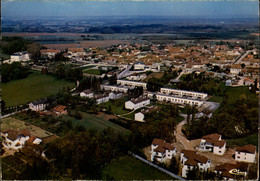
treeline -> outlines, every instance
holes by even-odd
[[[205,72],[199,73],[201,74],[196,74],[194,71],[193,73],[186,75],[183,80],[178,83],[177,84],[178,89],[195,91],[207,93],[211,95],[223,95],[224,93],[225,87],[224,82],[220,79],[213,78],[205,75]]]
[[[161,78],[157,78],[153,77],[148,80],[147,85],[147,90],[150,91],[155,92],[160,90],[160,88],[165,86],[165,84],[169,83],[170,80],[176,78],[178,76],[178,72],[177,71],[173,71],[170,69],[166,71],[165,71],[162,77]]]
[[[3,82],[5,83],[11,81],[11,80],[20,79],[27,77],[29,73],[29,69],[23,66],[22,66],[20,62],[14,62],[11,64],[7,64],[5,63],[1,65],[1,69],[2,81]]]
[[[220,108],[217,110],[217,114],[213,114],[212,118],[202,117],[198,119],[194,119],[190,122],[190,126],[186,128],[185,134],[187,135],[189,139],[195,139],[200,138],[205,135],[213,133],[217,133],[221,134],[225,138],[237,138],[246,136],[257,132],[258,122],[258,116],[257,116],[259,112],[258,107],[258,100],[254,97],[245,94],[241,94],[239,98],[233,103],[229,104],[229,99],[233,99],[226,94],[223,96],[223,101]]]
[[[80,81],[83,77],[83,73],[82,69],[78,68],[74,68],[66,67],[65,64],[61,63],[59,63],[59,65],[58,63],[52,72],[51,70],[51,73],[49,74],[51,74],[58,78],[62,79],[66,79],[72,81]]]
[[[26,51],[28,47],[28,45],[32,43],[31,41],[23,39],[22,37],[3,37],[2,41],[0,42],[1,48],[3,52],[4,53],[10,55],[14,54],[14,53],[22,51]]]

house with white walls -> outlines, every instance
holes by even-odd
[[[215,134],[206,135],[202,137],[200,142],[199,149],[200,151],[205,152],[211,152],[218,155],[223,155],[225,153],[226,149],[226,143],[225,141],[221,139],[221,135],[214,133]]]
[[[256,152],[256,146],[249,144],[250,145],[240,146],[242,147],[237,147],[235,150],[235,160],[239,162],[244,162],[253,163],[255,162]]]
[[[204,102],[200,100],[191,99],[185,98],[177,97],[170,95],[158,93],[149,92],[147,95],[149,98],[153,99],[154,97],[159,101],[163,101],[172,103],[177,104],[185,105],[198,106],[198,107],[202,106]]]
[[[217,174],[222,175],[220,176],[224,179],[222,180],[244,180],[246,177],[248,173],[249,169],[249,165],[248,163],[238,162],[236,164],[226,163],[217,165],[214,169],[214,172]]]
[[[46,98],[38,100],[32,102],[29,104],[29,108],[34,111],[41,111],[45,110],[48,105],[48,102]]]
[[[74,57],[81,56],[86,56],[87,54],[83,48],[69,48],[68,51],[69,54],[71,54],[71,56],[76,56]]]
[[[146,97],[140,97],[138,98],[133,98],[129,101],[125,102],[125,108],[128,109],[133,110],[138,109],[150,104],[150,99]]]
[[[147,109],[143,109],[139,112],[135,114],[135,121],[145,122],[144,117],[145,119],[145,114],[147,114],[159,109],[158,106],[153,106]]]
[[[126,80],[117,80],[117,84],[123,86],[125,86],[134,87],[132,88],[137,87],[144,87],[142,88],[146,89],[147,83],[143,82],[132,81]]]
[[[152,143],[151,146],[151,161],[158,160],[156,161],[162,162],[166,161],[168,159],[172,159],[172,157],[176,155],[177,152],[175,147],[173,146],[169,143],[164,140],[156,138],[154,138]]]
[[[95,95],[94,97],[96,101],[96,104],[100,104],[106,102],[108,102],[110,98],[109,95],[110,94],[104,93],[106,94]]]
[[[210,168],[211,162],[207,157],[197,154],[196,151],[189,150],[183,149],[181,152],[180,157],[180,161],[183,167],[182,168],[182,177],[186,178],[187,176],[188,171],[194,169],[196,167],[198,167],[201,172],[206,171]]]
[[[127,93],[127,92],[129,88],[127,87],[118,86],[112,85],[104,85],[104,84],[100,86],[102,90],[110,91],[121,92]]]
[[[89,90],[84,90],[84,91],[80,93],[80,97],[84,97],[93,98],[94,96],[94,95],[93,91]]]
[[[139,61],[137,61],[134,65],[134,70],[144,70],[145,68],[145,64],[143,62]]]
[[[177,97],[187,98],[194,99],[204,99],[209,95],[206,93],[197,92],[191,91],[183,90],[168,88],[161,88],[160,91],[162,94],[171,95]]]
[[[15,53],[14,54],[10,56],[10,61],[7,63],[19,62],[24,61],[28,61],[30,60],[30,56],[28,52],[24,51],[23,52],[19,52]]]

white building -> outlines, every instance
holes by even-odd
[[[41,111],[45,110],[46,106],[47,108],[48,102],[47,104],[47,99],[41,99],[30,103],[29,106],[30,109],[34,111]]]
[[[150,113],[156,110],[158,110],[158,107],[157,106],[154,106],[150,107],[151,108],[141,110],[141,112],[136,113],[135,116],[135,121],[145,122],[144,117],[145,119],[145,114]]]
[[[239,64],[235,64],[231,66],[230,71],[231,74],[235,74],[236,75],[240,73],[242,69],[241,65]]]
[[[250,145],[240,146],[242,147],[237,147],[235,153],[235,160],[241,162],[246,162],[253,163],[255,162],[256,152],[256,147],[254,145],[248,144]]]
[[[144,70],[145,68],[145,64],[143,62],[139,61],[135,63],[134,66],[134,70]]]
[[[42,49],[41,52],[41,54],[48,57],[49,58],[54,58],[56,54],[60,53],[61,51],[60,50],[50,49]]]
[[[129,101],[125,102],[125,108],[128,109],[133,110],[138,109],[145,106],[150,104],[150,99],[145,97],[138,97],[140,98],[132,99]]]
[[[104,90],[109,91],[122,92],[127,93],[127,92],[129,88],[125,87],[118,86],[108,85],[101,85],[101,89]]]
[[[3,142],[2,143],[5,148],[9,149],[13,149],[17,150],[22,148],[25,144],[25,143],[30,137],[30,132],[28,130],[24,130],[17,132],[19,131],[13,130],[9,130],[1,134],[1,136],[3,136],[5,138]]]
[[[151,161],[158,160],[156,161],[162,162],[166,161],[168,159],[172,159],[172,157],[176,155],[176,148],[171,145],[171,144],[166,142],[165,140],[154,138],[151,147]]]
[[[191,150],[187,150],[183,149],[181,152],[180,159],[182,166],[183,164],[182,171],[182,177],[186,178],[187,176],[188,171],[194,169],[194,167],[198,167],[201,172],[206,171],[210,168],[211,162],[209,159],[204,156],[202,156],[198,154],[196,154],[196,152]]]
[[[214,172],[222,176],[223,180],[240,180],[240,179],[244,180],[248,173],[249,168],[249,164],[247,163],[238,162],[235,164],[226,163],[218,165],[217,165],[214,170]]]
[[[106,102],[108,102],[110,98],[109,95],[110,94],[103,94],[101,95],[97,95],[93,97],[96,99],[96,103],[99,104]]]
[[[195,99],[205,99],[208,95],[209,94],[199,92],[195,92],[191,91],[182,90],[167,88],[162,88],[161,87],[160,92],[167,95],[174,95],[176,97],[185,97]]]
[[[225,153],[226,149],[226,142],[223,140],[221,140],[221,135],[214,133],[209,135],[203,136],[200,142],[199,149],[200,151],[213,152],[215,154],[219,155],[223,155]]]
[[[141,82],[132,81],[126,80],[117,80],[117,84],[121,85],[122,86],[138,87],[144,87],[142,88],[146,89],[147,83]]]
[[[205,102],[198,100],[190,99],[177,97],[169,95],[157,93],[150,93],[152,92],[148,93],[148,97],[150,98],[154,98],[154,94],[156,98],[159,101],[164,101],[173,103],[178,104],[183,104],[181,105],[188,104],[192,106],[196,106],[200,107]]]
[[[90,90],[86,90],[80,93],[80,97],[84,97],[93,98],[94,97],[94,93]]]
[[[147,77],[146,74],[133,74],[127,77],[125,78],[129,80],[139,81],[145,79]]]
[[[118,99],[122,97],[124,95],[120,92],[110,92],[109,95],[109,99]]]
[[[14,54],[10,56],[10,61],[8,63],[18,62],[25,61],[29,61],[30,59],[29,54],[26,52],[16,52],[18,53],[14,53]]]
[[[72,55],[73,56],[77,57],[78,56],[86,56],[87,55],[84,49],[82,48],[69,48],[68,51],[68,53]]]

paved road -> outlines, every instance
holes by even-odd
[[[149,165],[154,167],[171,176],[179,180],[186,180],[181,177],[163,168],[158,166],[159,165],[154,164],[151,162],[139,156],[134,154],[135,153],[129,152],[131,155],[147,164],[149,164]]]
[[[251,52],[253,52],[253,50],[249,50],[245,52],[238,60],[234,61],[233,65],[234,64],[240,64],[243,59]]]
[[[176,137],[176,141],[181,143],[185,148],[186,149],[190,150],[194,150],[193,146],[191,145],[189,140],[184,136],[181,130],[183,125],[187,122],[187,115],[185,114],[181,114],[179,115],[184,117],[184,120],[182,121],[178,124],[177,124],[176,128],[176,132],[175,137]]]
[[[130,72],[129,70],[131,69],[132,65],[128,65],[128,67],[119,74],[118,74],[117,78],[119,79],[125,77],[132,74]]]
[[[18,111],[14,112],[1,116],[1,119],[4,118],[8,117],[19,112],[24,111],[26,111],[30,108],[25,108],[25,109]]]

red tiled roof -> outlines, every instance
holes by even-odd
[[[28,142],[33,142],[37,137],[32,135],[28,140]]]
[[[174,147],[169,143],[168,143],[161,139],[155,138],[154,137],[152,144],[154,145],[158,145],[158,146],[154,151],[163,153],[167,150],[173,150],[176,148]]]
[[[203,136],[202,139],[206,139],[219,140],[220,136],[219,134],[215,133],[212,134]]]
[[[237,151],[243,152],[250,153],[254,154],[256,151],[256,147],[254,145],[248,144],[250,145],[240,146],[242,147],[237,147],[236,150]]]

